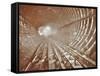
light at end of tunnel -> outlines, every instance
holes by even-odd
[[[52,35],[56,33],[54,32],[57,32],[57,30],[53,27],[49,25],[45,26],[43,26],[39,27],[38,32],[40,36],[44,36],[47,37]]]

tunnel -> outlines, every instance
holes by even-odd
[[[96,67],[96,10],[95,8],[83,7],[73,7],[67,6],[69,7],[52,6],[48,6],[24,5],[20,5],[19,8],[19,70],[22,71],[30,71],[53,70],[68,69],[87,68]]]

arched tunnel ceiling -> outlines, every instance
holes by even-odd
[[[88,8],[70,7],[61,7],[45,6],[27,5],[20,5],[19,8],[19,41],[20,45],[19,60],[20,62],[19,67],[20,71],[26,71],[45,70],[64,69],[83,68],[96,67],[96,9],[94,8]]]

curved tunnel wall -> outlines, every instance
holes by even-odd
[[[20,14],[19,19],[19,31],[20,29],[19,36],[20,50],[19,54],[20,58],[19,57],[20,63],[19,65],[20,71],[26,71],[45,70],[64,69],[81,68],[96,67],[96,9],[92,8],[82,8],[64,7],[58,7],[40,6],[24,5],[20,5],[19,14]],[[51,34],[48,36],[40,35],[38,32],[40,27],[42,27],[45,29],[46,26],[48,26],[52,29],[49,29],[49,31]],[[55,28],[57,31],[54,33],[51,33],[52,32],[50,31],[55,30],[51,28]],[[46,31],[47,33],[48,31],[48,30]]]

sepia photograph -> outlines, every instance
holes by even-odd
[[[48,71],[67,70],[81,69],[96,68],[97,66],[97,47],[96,34],[97,28],[96,30],[97,22],[96,24],[97,14],[97,9],[94,7],[69,6],[56,5],[34,4],[19,4],[19,48],[19,70],[20,72],[43,71]]]

